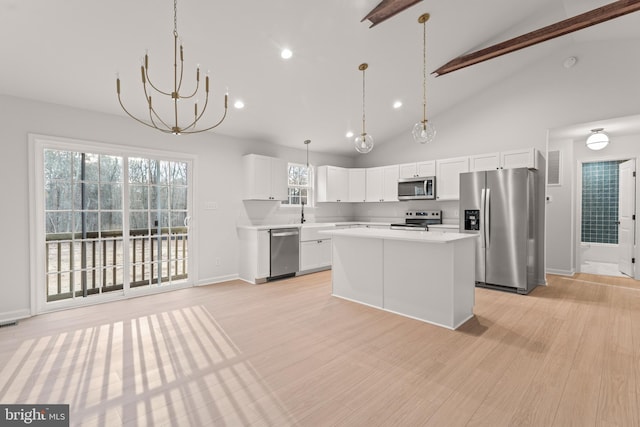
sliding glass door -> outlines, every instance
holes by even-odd
[[[189,244],[190,176],[192,165],[191,160],[154,157],[150,155],[131,155],[100,150],[82,150],[43,145],[42,151],[35,151],[41,159],[36,188],[36,206],[40,211],[35,224],[37,240],[41,246],[34,264],[40,272],[35,275],[40,287],[38,291],[40,311],[46,311],[46,304],[110,295],[127,295],[132,288],[149,289],[165,288],[187,283],[189,278]]]

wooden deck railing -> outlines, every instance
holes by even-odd
[[[122,230],[99,233],[97,232],[86,233],[83,239],[82,233],[51,233],[46,235],[46,246],[47,300],[51,301],[89,295],[124,289],[124,259]],[[130,264],[129,273],[130,287],[139,287],[187,278],[188,250],[187,227],[161,228],[159,236],[157,230],[131,230],[129,236],[129,254]]]

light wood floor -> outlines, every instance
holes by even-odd
[[[388,426],[639,426],[640,418],[640,287],[633,281],[604,284],[601,276],[569,278],[549,275],[550,286],[537,288],[528,297],[476,288],[475,317],[455,332],[329,296],[330,271],[256,286],[237,281],[38,316],[0,330],[0,403],[70,403],[72,425],[129,426],[237,426],[241,425],[272,426]]]

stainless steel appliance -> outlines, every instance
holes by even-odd
[[[279,229],[270,229],[270,275],[269,280],[288,276],[292,276],[299,271],[299,228],[283,228]]]
[[[515,291],[522,294],[527,294],[536,286],[544,283],[544,186],[537,171],[524,168],[518,168],[466,173],[460,173],[460,232],[478,234],[476,257],[476,284],[480,286]]]
[[[435,179],[434,175],[429,177],[402,178],[398,180],[398,200],[414,200],[435,199]]]
[[[428,226],[432,224],[442,224],[442,214],[440,210],[418,211],[411,210],[405,213],[405,223],[399,223],[391,224],[390,228],[393,229],[428,231]]]

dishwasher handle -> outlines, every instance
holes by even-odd
[[[292,231],[276,232],[272,230],[271,232],[271,236],[274,237],[281,237],[292,236],[296,236],[300,233],[297,231]]]

